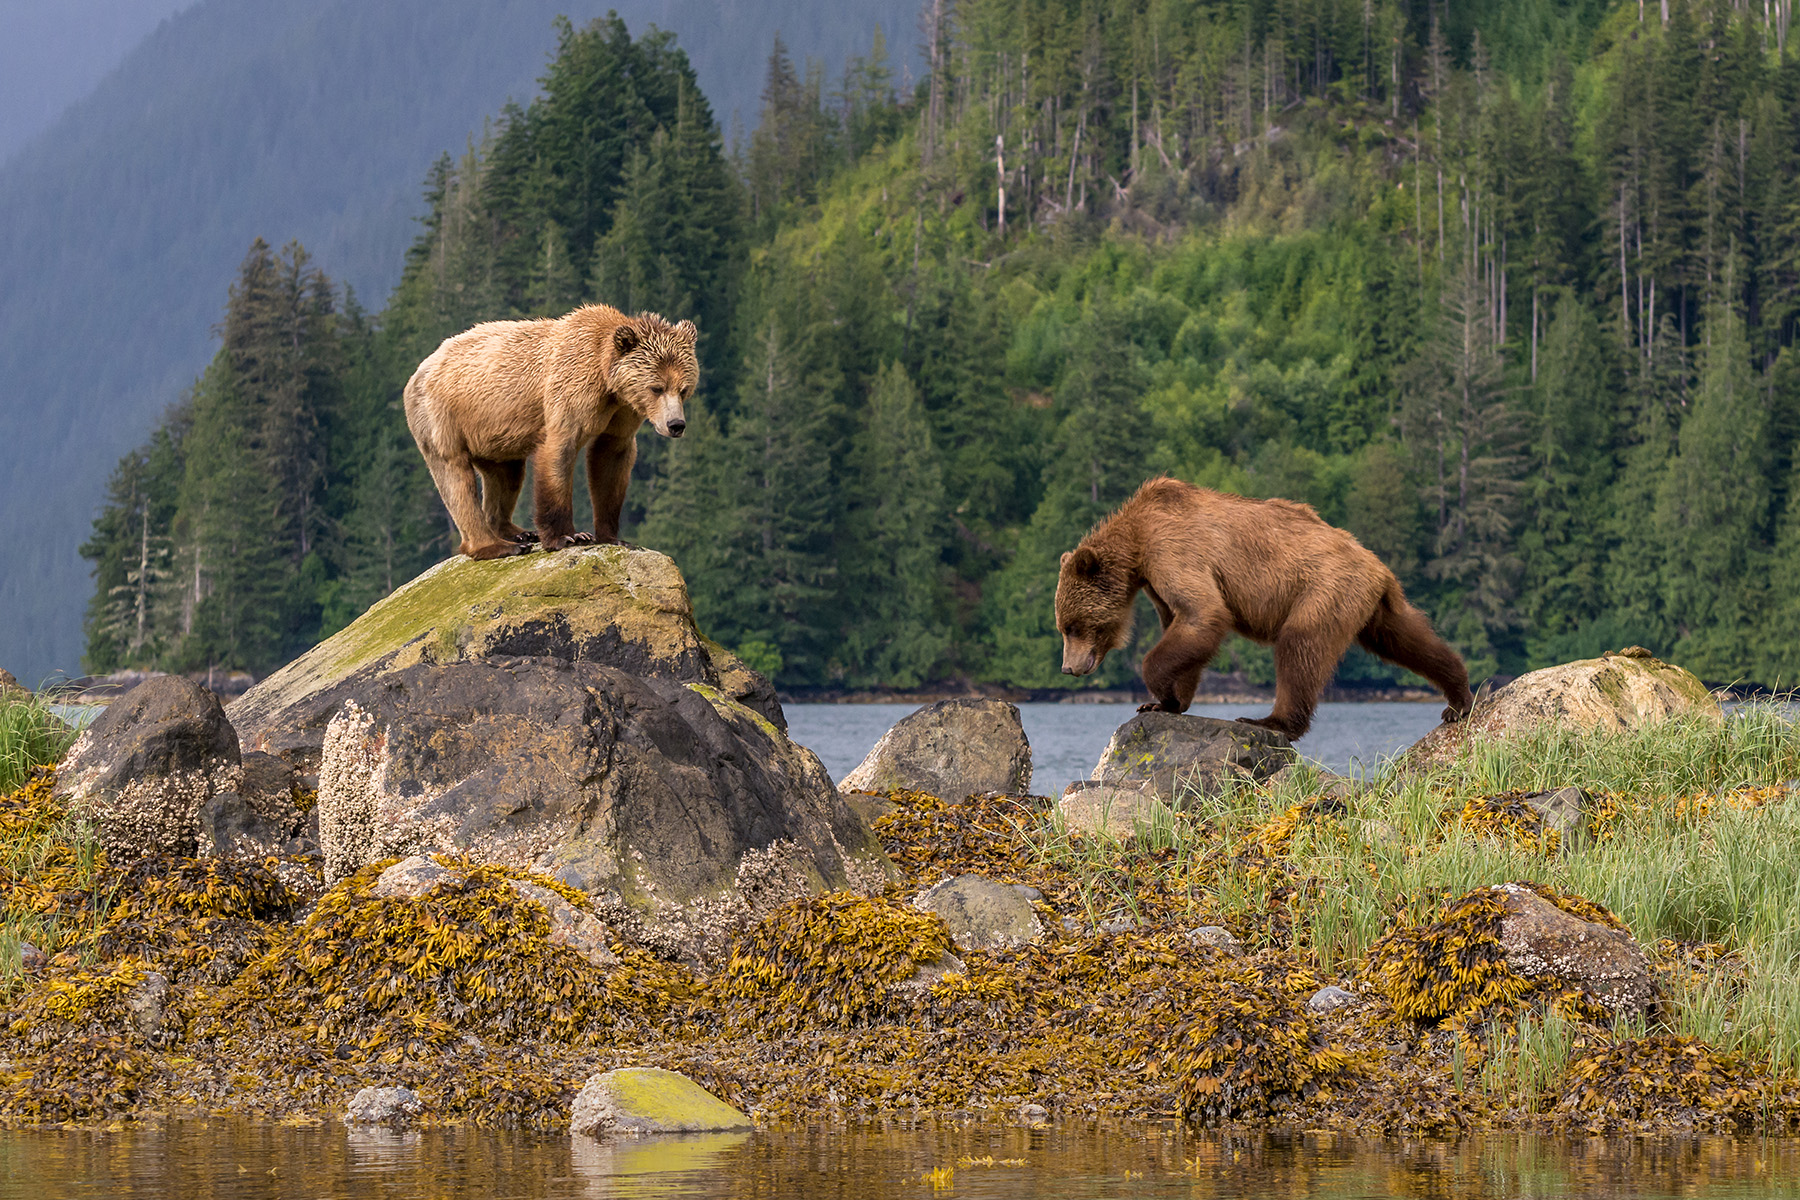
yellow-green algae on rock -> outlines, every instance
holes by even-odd
[[[573,1132],[594,1135],[612,1132],[635,1134],[725,1132],[751,1129],[750,1118],[682,1074],[658,1068],[622,1068],[589,1078],[576,1099],[571,1123]]]

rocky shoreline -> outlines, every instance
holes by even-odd
[[[1742,1040],[1752,998],[1785,984],[1742,938],[1770,913],[1657,914],[1629,873],[1658,846],[1692,857],[1662,876],[1701,875],[1723,844],[1792,848],[1800,825],[1800,735],[1773,714],[1729,720],[1694,678],[1633,650],[1521,678],[1372,781],[1356,784],[1301,765],[1278,734],[1231,722],[1145,713],[1122,726],[1090,778],[1053,797],[1032,792],[1030,749],[1011,703],[971,697],[926,706],[895,727],[839,789],[786,733],[769,685],[695,631],[679,576],[661,555],[607,548],[438,568],[227,708],[188,680],[152,680],[117,700],[64,757],[0,799],[7,1023],[0,1027],[0,1121],[87,1124],[205,1112],[304,1122],[361,1113],[388,1124],[464,1123],[620,1136],[643,1075],[595,1081],[620,1070],[672,1071],[757,1125],[983,1113],[1027,1122],[1097,1116],[1437,1135],[1471,1128],[1788,1130],[1800,1112],[1791,1063]]]

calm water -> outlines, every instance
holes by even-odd
[[[1800,1140],[1485,1137],[1451,1143],[1358,1139],[1326,1134],[1195,1135],[1176,1130],[1028,1129],[981,1125],[881,1131],[777,1131],[622,1142],[449,1130],[415,1134],[351,1133],[334,1124],[308,1128],[216,1120],[121,1132],[12,1131],[0,1133],[0,1197],[40,1200],[80,1197],[172,1197],[234,1200],[269,1197],[482,1198],[675,1197],[799,1200],[1042,1197],[1057,1200],[1151,1197],[1343,1200],[1408,1196],[1438,1200],[1550,1200],[1563,1197],[1719,1198],[1792,1196],[1800,1191]]]
[[[1438,724],[1443,702],[1321,703],[1311,729],[1296,748],[1305,757],[1339,773],[1354,774],[1373,767],[1378,758],[1396,754]],[[1135,704],[1020,704],[1018,708],[1033,755],[1033,792],[1057,795],[1068,782],[1089,776],[1114,730],[1137,713]],[[919,706],[884,704],[785,704],[792,739],[816,751],[835,781],[856,767],[884,732]],[[1267,705],[1196,705],[1188,711],[1195,715],[1228,719],[1267,715]]]

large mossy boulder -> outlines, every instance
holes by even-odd
[[[767,681],[698,633],[682,577],[667,556],[623,547],[598,546],[481,563],[461,558],[438,565],[372,608],[362,618],[250,691],[229,709],[246,747],[276,753],[318,778],[319,838],[329,877],[338,878],[385,857],[441,851],[554,876],[591,894],[609,922],[684,956],[712,953],[740,924],[774,905],[814,891],[882,886],[890,869],[871,830],[842,800],[816,756],[787,739],[783,714]]]
[[[1104,784],[1133,787],[1170,800],[1189,789],[1202,794],[1214,794],[1232,782],[1263,782],[1297,759],[1286,736],[1264,727],[1235,721],[1155,711],[1138,713],[1115,731],[1090,778]]]
[[[990,792],[1021,794],[1029,787],[1032,775],[1031,751],[1017,706],[999,699],[960,698],[926,704],[891,727],[863,759],[838,785],[847,792],[884,792],[898,789],[922,791],[952,802]]]
[[[1470,744],[1530,729],[1549,727],[1588,732],[1622,732],[1652,725],[1689,713],[1715,721],[1723,719],[1719,701],[1695,675],[1658,659],[1639,646],[1617,652],[1529,672],[1480,700],[1466,719],[1433,728],[1400,757],[1402,767],[1423,767],[1452,761]]]

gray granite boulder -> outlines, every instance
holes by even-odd
[[[1139,713],[1117,729],[1091,775],[1092,780],[1113,784],[1140,783],[1159,796],[1179,799],[1187,789],[1211,795],[1232,781],[1262,782],[1297,759],[1286,736],[1272,730],[1241,722],[1155,711]]]
[[[975,874],[966,874],[939,883],[915,896],[911,904],[920,910],[935,913],[943,919],[957,948],[965,951],[1009,948],[1039,940],[1044,935],[1043,927],[1029,900],[1017,887],[1000,884]]]
[[[1090,780],[1071,783],[1055,805],[1054,812],[1066,830],[1075,833],[1109,837],[1122,842],[1134,839],[1140,831],[1170,828],[1175,817],[1169,806],[1138,786],[1109,784]]]
[[[842,791],[882,792],[897,789],[919,790],[952,801],[987,792],[1018,794],[1028,790],[1032,774],[1031,751],[1015,704],[993,699],[953,699],[925,705],[888,730],[860,764],[838,783]]]
[[[243,772],[238,737],[215,695],[180,675],[153,676],[113,702],[81,734],[59,767],[57,790],[73,815],[92,821],[113,863],[122,864],[154,852],[190,856],[198,849],[201,809],[217,794],[236,791]]]

